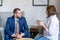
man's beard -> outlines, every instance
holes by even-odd
[[[22,16],[20,17],[16,16],[16,18],[19,18],[17,19],[22,18]]]
[[[18,19],[21,17],[16,17]]]

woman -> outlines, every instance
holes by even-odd
[[[58,40],[59,28],[59,21],[56,15],[56,10],[55,6],[51,5],[49,6],[48,6],[46,11],[48,20],[46,25],[41,21],[39,21],[39,25],[43,27],[45,29],[44,32],[44,36],[49,39],[52,40]]]

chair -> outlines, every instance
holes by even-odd
[[[2,40],[4,40],[4,28],[2,27],[0,27],[0,29],[2,36]]]

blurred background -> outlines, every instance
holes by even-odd
[[[1,31],[0,31],[0,40],[2,40],[3,37],[4,37],[4,34],[3,31],[6,23],[7,18],[13,15],[13,10],[14,8],[20,8],[22,10],[25,17],[26,17],[27,23],[28,23],[29,29],[31,26],[35,26],[37,25],[36,22],[35,22],[36,20],[43,20],[46,24],[47,18],[46,18],[47,16],[46,16],[46,8],[47,6],[33,6],[33,4],[32,4],[32,0],[2,0],[2,6],[0,6],[0,29]],[[55,5],[58,13],[57,16],[59,18],[60,21],[60,0],[49,0],[49,5]],[[60,35],[59,35],[60,36]],[[60,38],[60,37],[59,38]]]

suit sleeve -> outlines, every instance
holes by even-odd
[[[6,23],[5,32],[6,34],[12,37],[11,35],[13,34],[10,30],[10,19],[8,18]]]
[[[24,17],[24,29],[25,37],[30,37],[30,33],[29,30],[26,19]]]

